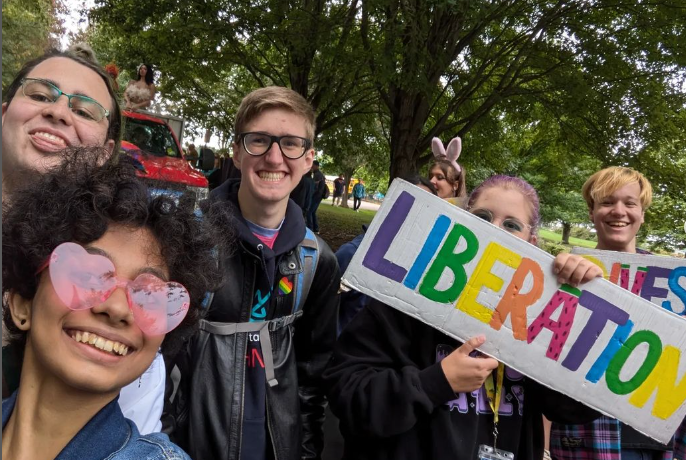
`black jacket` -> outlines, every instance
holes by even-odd
[[[331,362],[324,375],[332,410],[340,419],[341,430],[345,438],[345,459],[475,460],[480,444],[493,445],[493,414],[487,402],[484,389],[467,394],[453,392],[440,366],[440,360],[462,344],[437,330],[374,299],[370,305],[362,310],[339,336]],[[511,370],[506,368],[499,416],[497,448],[513,452],[516,460],[538,460],[542,459],[543,441],[542,413],[552,420],[590,421],[600,414]]]
[[[291,192],[290,197],[302,210],[303,214],[307,214],[311,204],[315,186],[313,179],[306,174],[302,178],[296,188]]]
[[[292,273],[300,267],[296,246],[305,238],[305,226],[301,211],[293,202],[289,202],[285,219],[272,250],[264,246],[250,231],[240,213],[237,196],[240,181],[230,180],[212,192],[211,199],[222,202],[234,212],[239,241],[233,253],[222,255],[220,262],[227,275],[225,285],[215,294],[199,331],[170,365],[173,386],[169,385],[172,403],[168,405],[163,421],[167,432],[193,459],[240,459],[245,389],[247,333],[237,332],[225,335],[214,333],[216,329],[257,323],[249,323],[256,283],[263,285],[268,278],[275,294],[284,272]],[[287,322],[272,321],[269,328],[275,377],[278,382],[275,386],[266,385],[266,419],[274,457],[279,460],[315,459],[320,457],[323,439],[322,427],[326,405],[321,378],[336,337],[340,275],[335,256],[323,240],[318,240],[319,263],[300,317],[290,324],[293,304],[288,295],[271,295],[267,309],[267,319],[290,318]]]

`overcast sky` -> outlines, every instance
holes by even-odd
[[[75,33],[86,28],[87,24],[87,20],[81,15],[82,11],[90,9],[95,6],[94,0],[64,0],[64,3],[68,10],[66,14],[61,16],[64,20],[65,34],[60,39],[60,44],[63,50],[69,46],[69,32]],[[195,138],[186,133],[182,141],[184,145],[192,142],[199,146],[204,144],[202,136]],[[212,148],[218,148],[218,136],[212,136],[209,145]]]
[[[85,28],[87,24],[85,21],[81,21],[81,11],[85,9],[91,9],[94,5],[94,0],[64,0],[64,3],[67,8],[67,14],[62,16],[66,32],[64,36],[60,37],[60,43],[63,49],[68,46],[69,36],[69,32],[76,32]]]

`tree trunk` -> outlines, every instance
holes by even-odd
[[[571,224],[563,221],[562,226],[563,224],[562,240],[562,244],[570,245],[569,240],[569,239],[571,231]]]
[[[348,204],[348,190],[349,184],[352,179],[352,176],[354,172],[354,169],[350,170],[344,170],[343,175],[344,173],[344,189],[341,202],[341,207],[346,208],[350,208]]]
[[[390,181],[397,177],[418,173],[418,160],[422,153],[419,144],[424,124],[428,116],[429,109],[427,97],[421,94],[411,94],[401,90],[396,90],[394,99],[395,109],[391,111],[397,115],[391,115],[391,144]]]

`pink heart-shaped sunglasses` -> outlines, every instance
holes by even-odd
[[[125,289],[129,307],[138,326],[146,335],[160,335],[168,333],[179,325],[186,316],[190,303],[189,294],[184,286],[175,282],[165,282],[152,274],[144,273],[131,280],[116,277],[114,263],[102,255],[90,254],[81,246],[75,243],[65,242],[55,248],[45,266],[41,267],[40,272],[48,266],[52,285],[59,299],[71,310],[85,310],[105,302],[117,288]]]

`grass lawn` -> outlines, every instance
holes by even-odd
[[[562,238],[561,234],[557,233],[541,228],[538,233],[541,238],[555,242],[560,243]],[[595,248],[598,242],[571,237],[570,236],[569,241],[571,246],[577,246],[589,248]]]
[[[330,202],[323,201],[318,208],[317,214],[320,226],[320,236],[328,243],[332,250],[336,251],[342,244],[351,240],[362,232],[362,225],[368,225],[371,221],[376,213],[376,211],[364,210],[360,209],[360,212],[354,212],[351,208],[347,209],[336,206],[331,206]]]
[[[330,202],[323,201],[318,209],[317,213],[320,225],[320,235],[335,252],[342,244],[349,241],[362,232],[362,225],[368,225],[375,215],[376,211],[366,210],[361,209],[359,213],[354,212],[351,208],[347,209],[336,206],[336,207],[331,206]],[[561,243],[561,234],[541,228],[538,235],[543,239],[557,243]],[[570,237],[570,246],[577,246],[589,248],[595,248],[597,242],[593,241]]]

